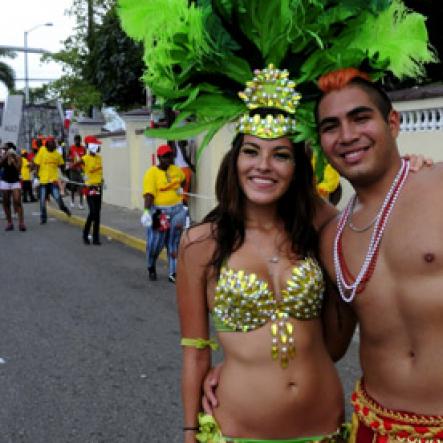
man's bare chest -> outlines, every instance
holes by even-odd
[[[426,198],[419,200],[407,199],[392,212],[382,236],[376,259],[376,267],[377,273],[407,276],[428,274],[443,273],[443,204],[435,205]],[[354,275],[358,273],[367,255],[369,243],[373,234],[372,229],[362,233],[354,232],[347,226],[343,236],[343,250],[349,268]]]

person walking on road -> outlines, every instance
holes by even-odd
[[[84,209],[83,200],[82,185],[84,181],[82,171],[82,166],[81,161],[82,157],[86,154],[86,149],[81,143],[81,136],[77,134],[74,137],[74,144],[70,147],[68,155],[68,177],[71,182],[69,187],[71,191],[71,200],[70,207],[73,208],[75,207],[75,195],[77,192],[79,196],[79,200],[78,207],[80,209]]]
[[[83,240],[85,244],[90,245],[89,235],[91,224],[93,228],[93,239],[92,243],[95,245],[101,245],[99,236],[100,222],[100,217],[102,198],[103,169],[102,164],[102,158],[98,153],[100,149],[101,141],[92,136],[86,136],[85,141],[88,153],[82,157],[81,161],[84,172],[85,186],[85,193],[89,210],[88,216],[83,231]]]
[[[64,211],[69,217],[71,214],[69,210],[64,203],[61,197],[58,182],[59,175],[58,170],[64,163],[62,156],[56,151],[55,139],[51,137],[46,140],[46,146],[39,149],[38,153],[34,159],[34,164],[36,165],[40,186],[39,190],[40,208],[40,214],[41,224],[47,223],[47,219],[46,198],[50,193],[56,201],[60,210]]]
[[[21,154],[21,159],[22,163],[21,168],[21,179],[22,185],[23,203],[36,202],[37,200],[34,195],[32,187],[31,170],[31,164],[28,159],[28,151],[22,149]]]
[[[21,195],[20,172],[22,164],[22,160],[16,151],[15,145],[8,141],[2,148],[3,154],[0,159],[0,166],[3,170],[2,177],[0,183],[0,190],[2,191],[3,199],[3,207],[7,222],[6,231],[12,231],[14,227],[12,219],[11,206],[11,198],[14,210],[17,214],[19,219],[19,231],[26,231],[26,226],[25,228],[23,209],[21,201]]]
[[[157,279],[156,266],[157,259],[162,249],[166,245],[168,260],[168,280],[175,284],[177,251],[181,233],[185,224],[186,214],[182,201],[182,194],[180,190],[185,180],[185,176],[182,170],[173,164],[173,149],[168,145],[160,145],[157,150],[157,155],[159,162],[158,166],[151,166],[146,172],[143,179],[144,212],[141,219],[142,224],[147,230],[147,262],[149,278],[152,282]]]

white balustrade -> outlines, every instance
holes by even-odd
[[[409,110],[400,111],[401,124],[399,129],[403,132],[411,132],[434,131],[443,131],[443,106],[442,107],[436,108]]]

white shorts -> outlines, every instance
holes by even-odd
[[[9,183],[2,180],[0,180],[0,190],[7,191],[5,190],[10,190],[21,189],[21,183],[19,182]]]

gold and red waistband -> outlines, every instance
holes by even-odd
[[[358,381],[355,389],[352,395],[351,400],[354,410],[352,421],[352,425],[349,443],[387,443],[396,442],[437,443],[443,443],[443,416],[429,416],[400,411],[389,410],[379,404],[369,396],[365,390],[363,381]]]

